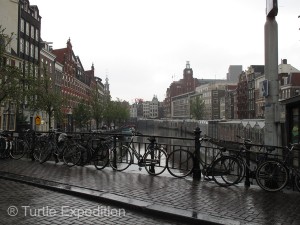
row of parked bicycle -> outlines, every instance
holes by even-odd
[[[60,132],[51,132],[43,134],[31,130],[27,130],[22,137],[14,137],[10,132],[0,132],[0,158],[8,158],[19,159],[26,156],[41,163],[54,159],[56,163],[61,162],[70,167],[76,165],[83,166],[89,164],[93,164],[97,170],[101,170],[110,165],[115,171],[124,171],[137,160],[140,171],[143,166],[150,175],[161,175],[166,169],[172,176],[180,178],[190,176],[197,168],[201,169],[201,172],[206,180],[211,180],[221,186],[226,187],[240,183],[245,178],[251,177],[262,189],[272,192],[279,191],[288,185],[295,187],[300,191],[300,170],[290,165],[290,158],[296,145],[290,145],[290,147],[286,147],[287,153],[284,158],[272,157],[272,153],[273,149],[263,148],[266,150],[251,161],[255,161],[255,167],[251,166],[249,162],[249,157],[245,158],[251,147],[251,141],[248,139],[244,139],[239,148],[234,150],[223,147],[220,141],[206,137],[199,138],[200,149],[214,149],[214,153],[209,160],[203,160],[202,156],[196,148],[187,148],[183,146],[172,150],[165,145],[159,145],[154,137],[148,137],[149,143],[145,144],[143,148],[140,148],[140,143],[135,142],[135,137],[144,135],[132,129],[130,136],[125,136],[121,134],[106,135],[94,133],[79,135],[70,135]],[[210,143],[209,148],[204,142]],[[120,141],[124,136],[126,140]]]

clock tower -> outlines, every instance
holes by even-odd
[[[193,77],[193,71],[190,67],[190,64],[188,60],[186,63],[186,67],[183,72],[183,77],[185,80],[188,79],[192,79]]]

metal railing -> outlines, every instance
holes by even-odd
[[[133,143],[135,148],[140,155],[143,155],[143,153],[149,144],[148,137],[154,137],[157,144],[162,145],[168,154],[177,149],[184,149],[196,154],[194,165],[195,165],[193,172],[193,179],[197,179],[201,178],[201,168],[198,160],[200,159],[204,161],[204,163],[209,163],[211,159],[215,156],[218,150],[218,147],[226,147],[228,154],[234,154],[240,151],[241,146],[245,143],[222,140],[217,143],[209,143],[205,145],[201,145],[200,140],[201,132],[197,127],[194,132],[194,138],[184,138],[168,136],[158,136],[136,134],[136,139]],[[275,149],[272,153],[269,153],[269,157],[282,159],[286,156],[285,147],[279,146],[270,146],[253,144],[249,144],[245,153],[244,158],[249,167],[254,166],[260,156],[265,153],[266,149],[270,148]],[[83,139],[91,134],[97,137],[97,135],[106,137],[108,136],[112,136],[114,141],[114,146],[119,146],[128,143],[129,134],[115,133],[68,133],[82,138]],[[295,149],[290,162],[294,167],[299,168],[300,156],[300,149]],[[245,186],[250,186],[250,179],[253,178],[248,168],[245,174]],[[11,137],[15,140],[24,136],[24,133],[11,133]],[[137,160],[134,156],[133,164],[137,164]],[[0,145],[0,152],[2,149],[4,145]],[[50,132],[43,132],[46,136]],[[29,158],[29,153],[24,156]]]

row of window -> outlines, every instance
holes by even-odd
[[[38,13],[38,11],[36,10],[30,10],[30,9],[29,5],[26,1],[24,6],[22,3],[21,7],[24,11],[28,13],[37,20],[39,20]]]
[[[25,53],[25,55],[27,55],[38,60],[39,53],[38,46],[34,46],[36,45],[31,44],[27,41],[26,41],[22,38],[20,38],[20,47],[19,45],[20,51],[21,53]]]
[[[39,41],[39,29],[36,28],[28,22],[24,21],[25,20],[21,18],[21,22],[20,26],[21,32],[25,33],[25,34],[33,39],[36,39],[34,40]]]

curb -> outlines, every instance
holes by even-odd
[[[69,185],[62,183],[20,175],[7,172],[0,171],[0,179],[3,179],[12,181],[19,182],[29,185],[50,190],[55,191],[66,194],[84,198],[93,201],[99,201],[110,204],[115,205],[121,206],[125,208],[141,212],[142,213],[153,215],[164,218],[168,217],[176,221],[187,222],[185,223],[212,225],[220,224],[229,225],[238,225],[242,224],[238,221],[231,220],[218,218],[193,211],[177,209],[171,207],[134,199],[121,196],[115,194],[109,193],[107,191],[91,189],[73,185]]]

